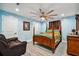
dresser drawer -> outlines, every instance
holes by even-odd
[[[79,57],[79,37],[67,37],[67,49],[68,53],[74,55],[78,55]]]

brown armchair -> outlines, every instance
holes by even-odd
[[[24,54],[26,52],[26,48],[27,42],[24,41],[24,42],[19,41],[17,37],[15,37],[7,39],[5,37],[3,34],[0,34],[0,55],[7,56],[18,56]]]

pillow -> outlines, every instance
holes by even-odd
[[[55,37],[56,36],[59,36],[61,34],[58,32],[54,32]]]
[[[50,36],[54,35],[51,33],[46,34],[49,36]]]
[[[54,30],[54,32],[59,32],[59,30]]]
[[[47,32],[53,32],[53,30],[47,30]]]

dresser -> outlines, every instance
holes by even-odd
[[[68,35],[67,38],[67,53],[71,55],[74,55],[79,56],[79,36],[77,35]]]

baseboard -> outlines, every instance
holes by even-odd
[[[31,39],[26,40],[24,39],[20,39],[22,40],[18,39],[21,41],[25,41],[29,42],[33,40]]]
[[[26,41],[28,42],[33,41],[31,40],[33,39],[29,39],[29,40]]]

